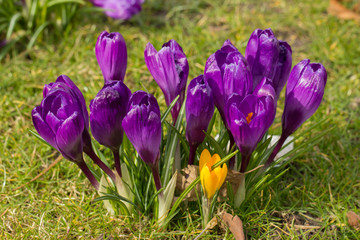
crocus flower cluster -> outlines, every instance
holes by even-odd
[[[144,0],[89,0],[96,6],[105,9],[105,14],[110,17],[116,19],[128,20],[129,19],[134,15],[139,13],[142,9],[141,5],[143,4]]]
[[[314,113],[319,106],[323,96],[327,78],[326,70],[320,63],[312,63],[306,59],[297,64],[290,73],[292,62],[292,50],[288,43],[278,40],[270,29],[256,29],[249,38],[244,57],[230,41],[226,40],[221,48],[211,55],[206,62],[204,73],[190,81],[185,97],[187,79],[189,74],[189,65],[182,47],[174,40],[167,41],[158,52],[151,43],[147,44],[144,52],[145,62],[149,71],[162,91],[168,106],[174,102],[171,112],[173,124],[177,123],[180,110],[185,100],[186,123],[186,138],[190,148],[188,163],[193,164],[196,157],[196,150],[205,139],[205,135],[216,106],[229,133],[231,145],[234,142],[241,152],[241,163],[240,172],[244,174],[257,146],[273,122],[276,114],[277,102],[283,87],[287,84],[285,99],[285,106],[282,118],[282,135],[265,165],[269,166],[287,138],[306,120]],[[127,50],[125,41],[121,34],[102,32],[98,38],[95,48],[96,57],[104,78],[104,86],[90,103],[90,118],[87,111],[85,100],[79,88],[66,76],[62,75],[53,83],[44,86],[42,103],[33,109],[32,115],[34,126],[41,136],[67,159],[77,164],[98,190],[99,184],[88,168],[83,158],[83,151],[115,182],[117,178],[113,171],[98,158],[92,148],[89,126],[95,139],[113,152],[115,169],[120,177],[122,176],[119,152],[124,132],[140,157],[152,169],[156,190],[162,189],[159,171],[160,147],[162,139],[162,125],[159,105],[155,97],[149,93],[142,91],[131,92],[124,82],[127,64]],[[224,182],[227,172],[227,164],[211,169],[220,159],[219,155],[211,156],[208,150],[204,150],[200,157],[200,177],[206,199],[211,199]],[[161,210],[162,215],[167,212],[167,208]],[[173,192],[173,187],[166,192]]]
[[[228,39],[222,47],[208,58],[205,67],[205,77],[213,91],[214,102],[232,138],[240,150],[242,157],[240,172],[244,172],[257,145],[273,122],[276,112],[277,100],[283,87],[289,79],[283,121],[284,138],[290,135],[306,119],[314,113],[323,94],[326,80],[326,73],[324,67],[320,64],[315,64],[317,67],[313,77],[310,73],[304,74],[302,78],[299,69],[305,64],[303,61],[296,66],[289,77],[292,63],[292,51],[289,44],[276,38],[271,29],[257,29],[251,35],[247,45],[244,58]],[[303,104],[298,102],[307,99],[306,107],[300,110]],[[291,82],[300,82],[298,88]],[[315,92],[314,86],[318,87]]]

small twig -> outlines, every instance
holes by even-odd
[[[62,156],[61,154],[58,158],[45,169],[35,177],[28,182],[27,182],[24,184],[12,190],[13,191],[15,191],[20,189],[34,181],[41,177],[43,175],[53,167],[59,162],[61,161],[63,157]]]
[[[0,218],[5,215],[8,210],[10,209],[8,207],[0,216]]]
[[[260,165],[244,173],[245,174],[251,173],[252,172],[258,169],[263,167],[265,165],[263,164],[261,165]]]
[[[322,227],[320,226],[314,226],[300,225],[292,225],[295,227],[293,228],[305,230],[319,229]]]
[[[216,216],[212,218],[206,226],[194,240],[196,240],[200,238],[207,230],[214,228],[217,224],[218,222]]]

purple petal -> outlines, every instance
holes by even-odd
[[[52,130],[49,126],[43,119],[41,116],[41,114],[42,110],[40,106],[38,106],[34,108],[32,112],[32,120],[35,128],[41,137],[52,146],[57,149],[58,149],[54,132]]]
[[[83,145],[82,140],[82,136],[84,129],[84,125],[82,117],[78,112],[75,112],[65,120],[59,128],[56,134],[56,141],[60,151],[63,155],[63,156],[72,161],[77,161],[82,158]]]

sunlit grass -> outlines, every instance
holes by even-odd
[[[333,130],[308,153],[300,157],[290,165],[287,173],[276,183],[258,194],[237,213],[243,221],[246,233],[254,239],[288,238],[319,239],[357,239],[360,234],[348,226],[345,213],[350,209],[358,213],[360,208],[360,166],[359,162],[360,132],[359,88],[360,82],[360,50],[358,46],[359,26],[351,21],[341,21],[326,14],[327,1],[267,1],[263,3],[252,1],[214,1],[206,0],[158,1],[145,1],[143,12],[127,23],[97,18],[87,19],[66,38],[55,44],[51,42],[40,42],[30,51],[17,54],[11,59],[7,56],[0,66],[0,220],[0,239],[71,239],[78,238],[89,239],[96,238],[103,234],[117,238],[193,238],[201,232],[200,212],[196,204],[189,203],[188,209],[185,205],[170,225],[167,231],[155,228],[155,223],[144,218],[126,219],[120,216],[110,217],[100,202],[92,203],[97,196],[94,190],[75,165],[67,161],[62,161],[37,180],[16,191],[14,189],[29,181],[55,160],[58,154],[29,134],[28,130],[33,128],[30,115],[31,109],[42,100],[42,85],[54,81],[59,74],[67,74],[82,90],[88,104],[104,84],[94,53],[94,47],[98,34],[104,30],[121,32],[127,41],[129,58],[125,81],[132,91],[145,88],[161,99],[162,95],[147,69],[144,60],[143,53],[146,43],[150,41],[157,49],[169,39],[176,39],[187,54],[190,67],[189,80],[202,73],[206,59],[228,39],[243,53],[248,39],[254,29],[271,27],[278,38],[292,44],[294,64],[305,58],[324,64],[328,72],[328,81],[323,102],[317,112],[295,134],[299,134],[307,127],[325,118],[330,120],[328,125],[314,130],[315,132],[335,126]],[[202,236],[209,239],[233,237],[227,230],[217,227]],[[284,101],[280,99],[276,123],[280,122]],[[270,133],[280,133],[280,124],[277,128],[272,128]],[[161,110],[165,111],[165,103],[160,99]],[[307,230],[300,226],[310,226]]]

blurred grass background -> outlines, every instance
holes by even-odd
[[[96,239],[103,234],[116,238],[174,238],[193,238],[202,231],[198,209],[191,208],[182,210],[166,232],[155,228],[153,223],[143,218],[127,220],[120,216],[110,217],[101,203],[93,203],[96,193],[74,164],[63,160],[37,180],[18,190],[13,190],[28,182],[53,162],[59,154],[33,137],[28,130],[34,130],[31,120],[31,109],[42,100],[42,88],[44,84],[55,81],[58,75],[67,74],[84,93],[87,105],[104,83],[95,57],[94,48],[97,37],[103,30],[121,32],[127,43],[129,59],[125,82],[132,91],[145,88],[159,98],[165,111],[162,94],[148,71],[144,62],[143,52],[147,42],[151,42],[158,49],[169,39],[177,40],[187,55],[190,67],[189,80],[202,73],[207,57],[218,49],[226,39],[230,39],[243,55],[249,37],[255,28],[272,28],[277,38],[288,42],[293,48],[293,65],[305,58],[322,63],[328,71],[328,80],[323,102],[315,115],[304,124],[295,134],[300,134],[303,129],[323,119],[328,119],[327,125],[318,127],[317,131],[335,127],[311,152],[300,157],[289,166],[289,170],[277,183],[257,194],[256,198],[237,213],[243,221],[246,234],[255,239],[359,239],[360,233],[348,225],[345,214],[350,210],[360,214],[360,88],[360,51],[359,44],[360,28],[357,22],[340,20],[327,14],[328,1],[318,0],[306,1],[282,0],[255,1],[247,0],[223,0],[219,1],[203,0],[148,0],[143,5],[143,11],[131,20],[123,23],[90,13],[88,17],[81,20],[62,39],[40,39],[32,49],[24,52],[13,52],[1,61],[0,69],[0,239]],[[232,239],[230,232],[217,227],[204,235],[206,239],[224,238]],[[283,95],[279,101],[276,123],[280,123],[284,100]],[[281,132],[280,124],[275,124],[270,133]]]

